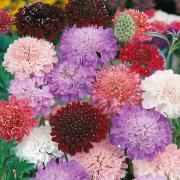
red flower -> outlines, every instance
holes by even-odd
[[[81,104],[81,103],[77,102],[79,103],[73,103],[61,108],[61,109],[57,111],[55,115],[51,117],[50,122],[53,128],[51,134],[53,138],[52,139],[53,141],[58,143],[58,147],[61,151],[69,153],[74,156],[77,152],[82,152],[82,151],[86,152],[90,151],[88,150],[93,147],[92,142],[99,142],[103,139],[105,139],[109,128],[109,123],[107,119],[98,109],[94,107],[85,102]]]
[[[24,136],[29,134],[29,128],[30,128],[36,125],[36,121],[33,117],[34,113],[33,111],[26,100],[17,100],[16,97],[12,96],[11,95],[8,101],[9,102],[1,101],[0,102],[0,135],[3,139],[7,141],[12,141],[10,140],[14,139],[20,142],[23,138]]]
[[[5,12],[4,10],[0,10],[0,34],[3,34],[8,32],[10,28],[10,26],[12,22],[12,20],[9,14],[10,13]]]
[[[143,77],[146,77],[151,75],[153,71],[158,70],[163,70],[164,68],[164,60],[161,54],[159,53],[158,48],[153,46],[149,44],[133,43],[129,44],[126,44],[121,50],[119,57],[122,62],[129,62],[131,65],[131,70],[132,70],[138,73]]]
[[[69,0],[69,2],[66,6],[65,9],[65,13],[68,20],[70,24],[75,24],[79,27],[92,25],[105,26],[111,21],[110,17],[106,8],[105,2],[102,0],[81,0],[75,1],[73,0]]]

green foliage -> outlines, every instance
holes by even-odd
[[[15,154],[14,149],[17,145],[17,144],[14,140],[10,142],[7,142],[1,139],[0,140],[0,180],[24,180],[32,178],[30,176],[30,175],[34,170],[34,164],[28,162],[23,160],[22,161],[18,159],[18,158]]]
[[[177,143],[177,145],[180,149],[180,117],[176,119],[172,119],[171,122],[173,126],[173,141],[176,145]]]

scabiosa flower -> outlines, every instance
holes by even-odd
[[[45,75],[44,74],[44,73],[48,73],[53,67],[53,63],[56,63],[58,60],[56,56],[56,52],[54,49],[54,45],[51,43],[45,40],[41,39],[39,40],[35,38],[29,37],[25,37],[17,40],[12,44],[11,43],[7,51],[4,56],[3,66],[5,67],[7,71],[11,73],[16,75],[16,77],[23,80],[26,78],[30,77],[30,75],[41,76]]]
[[[114,20],[114,30],[116,38],[121,42],[137,41],[138,40],[142,41],[147,39],[149,37],[143,33],[146,32],[150,31],[151,26],[148,20],[148,16],[144,13],[142,13],[136,10],[130,9],[129,9],[121,12],[122,11],[117,10],[113,22]]]
[[[23,80],[16,79],[12,80],[11,79],[9,90],[8,88],[9,93],[14,95],[15,96],[19,99],[29,99],[30,103],[30,105],[34,110],[36,113],[37,114],[48,115],[50,112],[50,107],[54,105],[55,101],[54,101],[53,97],[50,92],[49,87],[44,81],[42,77],[33,77],[35,78],[30,78]]]
[[[33,110],[32,109],[29,105],[28,101],[24,100],[17,100],[16,97],[12,96],[10,96],[8,102],[2,101],[0,101],[0,135],[3,139],[7,141],[11,141],[13,139],[17,140],[18,142],[22,141],[22,140],[25,135],[29,135],[29,129],[34,126],[36,125],[36,120],[33,118],[34,114]]]
[[[63,60],[67,60],[77,62],[78,64],[80,63],[86,66],[92,66],[96,67],[99,65],[103,65],[116,56],[116,52],[119,48],[117,44],[117,42],[113,34],[113,32],[111,28],[104,29],[101,27],[98,28],[94,26],[79,28],[78,28],[74,26],[74,27],[66,29],[62,36],[60,44],[61,59]]]
[[[79,153],[73,158],[83,167],[85,167],[88,173],[91,177],[91,179],[98,180],[102,180],[100,179],[107,180],[111,179],[117,180],[124,177],[126,173],[125,170],[127,168],[127,164],[125,162],[125,156],[123,152],[121,150],[114,146],[110,144],[108,140],[105,140],[99,143],[94,143],[94,148],[90,150],[89,154],[85,153]]]
[[[69,3],[66,5],[65,9],[65,13],[68,20],[70,24],[75,24],[79,27],[82,27],[91,25],[106,26],[111,20],[111,19],[106,8],[105,3],[103,0],[80,0],[76,1],[72,0],[69,0]]]
[[[155,177],[151,176],[140,176],[135,179],[136,180],[168,180],[166,176],[153,176]]]
[[[145,77],[151,75],[153,71],[158,70],[163,70],[164,68],[164,60],[162,56],[159,52],[157,47],[153,47],[153,46],[149,44],[135,43],[128,43],[130,44],[126,44],[121,50],[119,57],[121,62],[127,62],[131,63],[131,69],[136,72],[140,74],[140,76]]]
[[[78,152],[82,152],[82,151],[86,152],[90,151],[88,150],[93,147],[92,142],[100,142],[101,140],[106,138],[107,132],[109,128],[109,123],[106,117],[103,115],[101,113],[98,109],[94,107],[85,102],[81,104],[82,103],[75,103],[69,104],[65,107],[62,107],[55,115],[51,117],[50,122],[53,128],[51,134],[53,138],[51,139],[54,141],[58,143],[58,148],[64,152],[70,153],[71,155],[75,155],[77,151]]]
[[[153,161],[137,160],[133,160],[133,164],[135,176],[164,176],[169,178],[167,179],[178,180],[180,176],[180,149],[177,148],[177,145],[173,144],[167,145],[164,151],[159,153]]]
[[[166,145],[170,144],[172,140],[172,134],[170,125],[167,118],[158,112],[153,110],[148,110],[144,109],[139,106],[133,106],[127,105],[122,108],[112,120],[112,126],[110,138],[112,143],[116,145],[120,145],[121,149],[127,149],[127,154],[130,159],[145,159],[150,160],[154,159],[158,152],[164,151]]]
[[[19,9],[19,11],[15,14],[16,20],[15,18],[15,23],[19,33],[21,36],[26,35],[30,35],[39,38],[46,38],[51,41],[55,40],[58,36],[58,33],[64,28],[63,15],[62,11],[59,7],[41,2],[35,2],[37,3],[28,4],[24,7]]]
[[[92,84],[95,80],[95,73],[94,69],[90,68],[85,68],[81,65],[75,64],[69,61],[65,61],[62,63],[57,64],[54,68],[50,73],[46,75],[45,79],[49,86],[51,91],[54,96],[61,99],[62,100],[69,102],[76,100],[83,99],[85,94],[88,93],[88,95],[91,91],[91,88]]]
[[[144,91],[143,96],[142,94],[143,101],[142,103],[143,107],[147,109],[154,108],[158,111],[166,115],[170,118],[175,118],[180,116],[180,75],[176,74],[174,74],[172,70],[165,70],[163,71],[157,71],[152,75],[144,80],[142,82],[141,86]]]
[[[8,12],[5,11],[0,9],[0,34],[3,34],[8,32],[10,28],[10,26],[12,22],[12,20]]]
[[[56,160],[52,159],[53,160],[49,161],[45,169],[39,168],[36,173],[36,178],[33,179],[36,180],[59,180],[57,179],[66,180],[90,180],[88,175],[85,169],[78,164],[77,162],[72,160],[67,162],[63,161],[63,159],[58,159],[58,163]]]
[[[93,86],[92,96],[92,100],[97,107],[105,114],[106,114],[110,117],[116,114],[119,108],[126,104],[139,104],[141,103],[141,99],[142,91],[140,87],[140,82],[141,84],[140,78],[138,74],[134,72],[131,72],[130,68],[124,65],[120,65],[118,66],[113,66],[109,68],[105,68],[98,72],[96,81]]]
[[[133,5],[134,3],[134,8],[144,11],[144,10],[152,8],[156,5],[155,4],[154,0],[147,0],[149,1],[143,0],[132,0]]]
[[[46,165],[48,161],[56,156],[57,157],[63,156],[61,155],[63,154],[59,151],[58,150],[57,144],[51,141],[50,130],[51,132],[51,127],[48,125],[44,126],[37,127],[32,130],[30,135],[25,137],[21,143],[20,142],[16,148],[16,155],[20,158],[28,161],[28,162],[36,164],[38,166]]]

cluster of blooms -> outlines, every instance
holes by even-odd
[[[153,29],[153,22],[160,19],[156,11],[151,19],[147,14],[133,9],[129,9],[122,11],[118,10],[112,19],[109,14],[104,1],[84,0],[75,1],[70,0],[64,11],[54,5],[37,1],[26,5],[15,14],[15,24],[20,37],[11,44],[4,55],[2,65],[7,72],[14,75],[8,86],[9,100],[0,102],[0,137],[8,142],[14,139],[19,141],[15,151],[19,158],[34,164],[37,168],[34,180],[117,180],[126,177],[132,167],[127,167],[133,165],[134,173],[130,179],[143,180],[177,180],[180,176],[180,151],[173,142],[173,129],[169,119],[180,117],[180,75],[175,73],[171,70],[166,70],[166,60],[157,47],[152,44],[152,38],[144,33]],[[9,14],[2,10],[2,24],[0,21],[0,33],[7,33],[12,22]],[[59,44],[55,46],[54,40],[59,40]],[[172,23],[170,19],[165,23]],[[134,4],[140,2],[133,0]],[[111,28],[108,23],[113,23]],[[89,13],[93,14],[91,19]]]

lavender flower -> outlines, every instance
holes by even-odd
[[[86,93],[89,94],[91,91],[92,82],[96,81],[95,80],[95,71],[91,68],[86,68],[81,65],[79,65],[69,61],[65,61],[65,62],[57,64],[53,70],[48,74],[46,75],[45,79],[49,86],[51,91],[54,96],[61,99],[62,100],[69,102],[76,100],[83,99]]]
[[[74,161],[72,161],[66,162],[61,159],[60,158],[58,163],[57,164],[56,160],[52,159],[48,164],[46,168],[45,169],[41,169],[39,168],[36,174],[36,178],[33,180],[56,180],[60,179],[65,180],[90,180],[90,179],[87,173],[83,167],[82,167]]]
[[[79,64],[80,63],[86,66],[92,66],[96,68],[100,65],[107,63],[107,62],[115,57],[117,52],[116,52],[119,48],[119,47],[115,38],[113,34],[113,30],[111,28],[103,29],[103,27],[98,28],[94,26],[88,27],[78,28],[74,26],[74,27],[66,29],[62,36],[60,44],[61,59],[64,60],[73,61]]]
[[[15,79],[10,82],[10,86],[8,90],[10,94],[14,95],[15,96],[19,99],[24,99],[24,98],[29,100],[31,105],[37,114],[48,115],[50,112],[50,107],[54,105],[55,102],[53,98],[53,94],[52,96],[49,89],[49,86],[44,82],[43,78],[35,77],[34,78],[30,78],[23,80]]]
[[[120,147],[127,150],[127,154],[130,159],[145,159],[150,160],[154,159],[158,152],[163,151],[166,146],[172,142],[172,134],[170,126],[168,119],[158,112],[154,110],[146,110],[139,106],[133,106],[127,105],[122,108],[112,120],[113,128],[112,126],[110,138],[112,143],[116,145],[120,145]]]

